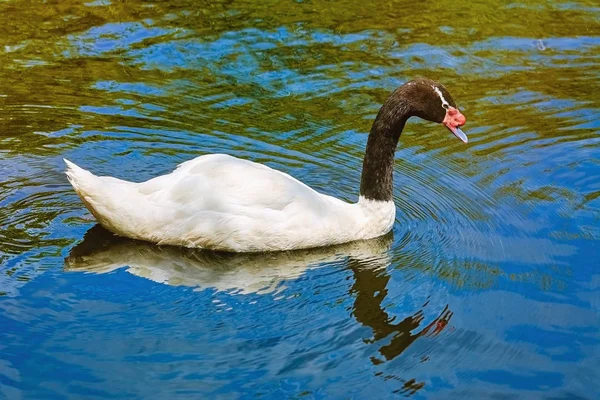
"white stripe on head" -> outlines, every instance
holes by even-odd
[[[447,109],[451,107],[444,97],[440,89],[437,87],[433,85],[432,86],[433,90],[434,90],[441,100],[442,102],[442,107],[445,109]]]

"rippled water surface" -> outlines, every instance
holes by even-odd
[[[391,398],[600,399],[600,7],[596,1],[496,1],[475,3],[386,1],[146,1],[0,0],[0,399],[83,398]],[[438,125],[411,120],[397,150],[394,187],[397,212],[393,233],[377,240],[318,250],[256,255],[219,254],[160,247],[119,239],[98,228],[63,176],[63,156],[97,173],[139,181],[170,171],[179,163],[202,154],[221,152],[257,161],[289,173],[318,190],[349,201],[356,201],[367,132],[380,105],[393,88],[419,75],[444,82],[467,117],[468,146]]]

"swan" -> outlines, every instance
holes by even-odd
[[[280,251],[321,247],[380,237],[392,229],[395,218],[395,205],[393,201],[393,171],[395,150],[401,133],[408,119],[413,116],[444,125],[457,137],[467,144],[467,137],[460,128],[466,121],[447,89],[441,84],[429,79],[422,78],[407,82],[391,93],[377,114],[368,137],[362,172],[359,198],[356,203],[349,203],[318,192],[289,175],[258,163],[224,154],[203,155],[180,164],[173,172],[139,183],[109,177],[97,176],[65,159],[67,177],[82,202],[101,225],[116,235],[154,243],[231,252],[253,252]]]

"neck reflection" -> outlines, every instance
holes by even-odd
[[[354,277],[354,283],[350,291],[355,297],[353,314],[359,323],[372,329],[374,336],[371,341],[375,342],[391,336],[391,341],[378,350],[384,356],[386,361],[392,360],[403,352],[418,338],[422,336],[436,336],[446,327],[453,314],[447,304],[438,317],[425,326],[421,327],[424,317],[424,313],[422,309],[396,323],[396,318],[388,315],[382,304],[388,293],[388,285],[390,277],[386,270],[350,262]],[[372,357],[371,361],[375,364],[383,362]]]

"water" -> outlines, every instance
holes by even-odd
[[[595,1],[449,3],[443,1],[419,2],[210,1],[8,1],[0,2],[0,398],[344,398],[472,398],[591,399],[600,398],[600,261],[600,9]],[[467,118],[468,146],[461,143],[441,126],[412,120],[401,138],[395,169],[396,222],[392,234],[375,241],[318,250],[248,256],[204,253],[118,240],[96,226],[63,175],[63,156],[99,174],[140,181],[169,171],[179,163],[204,153],[223,152],[261,162],[291,174],[318,190],[351,201],[356,200],[367,133],[380,104],[394,87],[416,76],[427,76],[445,83]]]

